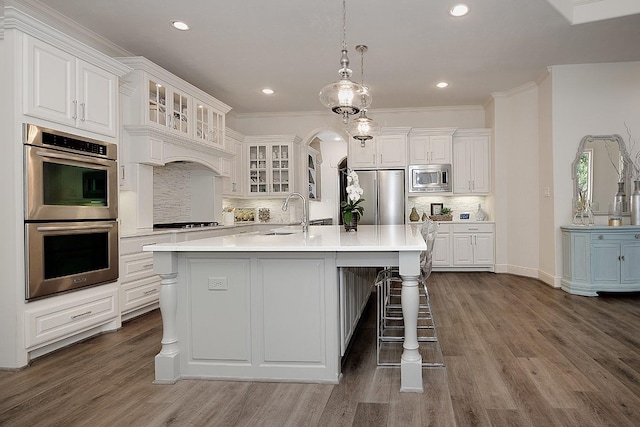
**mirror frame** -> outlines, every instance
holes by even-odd
[[[623,169],[621,174],[623,178],[624,182],[628,184],[625,188],[625,192],[632,190],[628,187],[630,184],[630,169],[632,165],[632,161],[625,144],[621,136],[617,134],[613,134],[611,135],[586,135],[581,139],[575,159],[571,166],[571,171],[573,183],[573,189],[572,212],[574,212],[577,206],[578,200],[578,179],[576,173],[576,168],[583,154],[585,145],[589,142],[601,141],[606,142],[617,142],[623,161]],[[608,210],[593,211],[593,215],[608,215]],[[629,214],[628,210],[622,214],[628,216]]]

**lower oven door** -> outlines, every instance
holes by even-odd
[[[118,225],[116,221],[93,221],[91,222],[71,222],[29,223],[25,224],[26,242],[26,273],[27,277],[26,296],[27,300],[48,296],[88,286],[115,281],[118,277]]]

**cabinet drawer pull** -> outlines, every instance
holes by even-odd
[[[468,228],[469,231],[476,231],[479,229],[477,228]]]
[[[72,321],[73,320],[78,318],[81,317],[88,315],[92,313],[92,311],[88,311],[75,315],[71,316]]]
[[[147,295],[149,294],[158,292],[158,290],[156,289],[150,289],[152,290],[148,290],[144,292],[143,291],[143,295]]]
[[[84,121],[86,120],[85,114],[86,116],[86,104],[84,103],[82,103],[80,104],[82,113],[80,121]]]
[[[604,236],[602,235],[598,235],[598,239],[601,240],[605,239],[604,238]]]
[[[74,112],[72,118],[72,119],[76,120],[78,118],[77,111],[77,100],[72,100]]]
[[[635,237],[636,239],[640,239],[640,234],[636,234]]]
[[[153,263],[149,264],[147,264],[143,265],[143,268],[151,268],[153,267]]]

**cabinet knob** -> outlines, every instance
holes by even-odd
[[[640,234],[636,234],[635,237],[636,239],[640,239]]]
[[[601,240],[605,239],[604,238],[604,236],[602,235],[598,235],[598,239]]]

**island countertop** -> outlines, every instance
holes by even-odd
[[[267,232],[255,232],[208,238],[176,243],[164,243],[145,246],[144,251],[161,252],[253,252],[257,251],[284,252],[299,251],[312,252],[335,251],[341,252],[360,251],[384,252],[389,251],[422,251],[426,249],[426,245],[420,233],[420,224],[410,224],[406,225],[358,225],[358,232],[346,232],[343,227],[338,225],[328,226],[310,226],[308,232],[302,232],[301,226],[292,226],[276,228]]]

